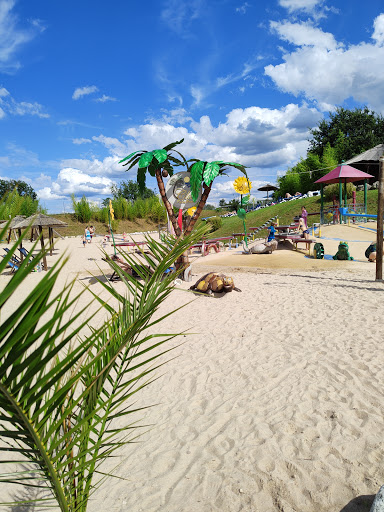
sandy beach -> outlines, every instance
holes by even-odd
[[[240,248],[196,259],[193,264],[193,281],[212,269],[231,275],[240,291],[217,297],[196,296],[186,291],[191,284],[184,282],[161,307],[160,315],[184,304],[183,308],[160,324],[161,332],[191,331],[169,343],[177,347],[159,374],[159,379],[139,395],[139,405],[159,404],[142,414],[142,423],[154,425],[137,443],[126,446],[105,470],[120,464],[117,474],[127,480],[111,479],[93,496],[90,511],[173,512],[367,512],[376,493],[384,481],[384,413],[383,389],[384,365],[381,310],[383,306],[384,283],[375,281],[375,265],[367,262],[363,252],[375,237],[373,222],[364,227],[332,226],[322,227],[322,241],[327,256],[335,254],[340,240],[347,240],[355,261],[315,260],[306,256],[305,250],[280,249],[271,255],[243,255]],[[48,265],[66,251],[70,257],[58,284],[62,286],[67,279],[77,278],[76,290],[86,283],[96,292],[100,286],[89,272],[100,277],[102,268],[109,276],[108,265],[101,259],[100,238],[83,248],[80,238],[58,240],[53,256],[48,256]],[[27,276],[31,285],[40,279],[40,272]],[[0,278],[1,289],[10,278],[6,271]],[[8,314],[14,305],[7,305],[4,314]],[[122,282],[112,285],[123,291]]]

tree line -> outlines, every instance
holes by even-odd
[[[339,107],[334,112],[330,112],[327,119],[320,120],[316,128],[310,130],[309,148],[306,157],[301,159],[296,165],[288,169],[285,175],[277,179],[279,190],[275,192],[274,197],[284,197],[286,193],[293,194],[297,192],[304,193],[319,188],[314,182],[342,163],[363,152],[384,142],[384,120],[383,116],[372,111],[366,107],[351,110]]]

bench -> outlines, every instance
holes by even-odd
[[[220,250],[220,242],[227,240],[229,240],[229,246],[231,249],[231,245],[233,238],[233,236],[230,236],[226,237],[220,237],[212,239],[203,240],[200,242],[190,247],[189,250],[196,248],[200,249],[201,252],[203,256],[207,256],[212,248],[214,249],[217,254]]]

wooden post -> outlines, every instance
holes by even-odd
[[[53,245],[54,241],[53,236],[53,232],[52,227],[50,227],[48,228],[49,232],[49,236],[50,250],[50,254],[52,257],[53,253],[53,249],[54,247]]]
[[[379,173],[379,178],[378,199],[377,222],[377,229],[376,252],[376,281],[382,281],[383,253],[383,227],[384,205],[384,156],[380,156]]]
[[[340,214],[340,208],[342,208],[343,204],[342,187],[342,182],[340,178],[339,183],[339,222],[341,225],[342,221],[342,218]]]
[[[322,182],[321,185],[321,198],[320,215],[320,223],[323,223],[323,219],[324,215],[323,216],[324,206],[324,201],[323,190],[324,186]]]
[[[18,235],[20,243],[19,244],[19,248],[22,249],[21,231],[21,228],[19,228],[18,231]],[[22,252],[20,250],[20,256],[22,262],[24,258],[24,257]]]
[[[45,249],[43,235],[43,229],[41,225],[38,226],[39,230],[40,240],[41,244],[41,248],[44,254],[43,258],[44,270],[47,271],[47,263]]]

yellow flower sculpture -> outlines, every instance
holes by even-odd
[[[193,216],[196,210],[196,207],[192,207],[187,210],[187,214],[191,217]]]
[[[233,186],[234,186],[235,191],[240,194],[245,195],[249,193],[252,187],[251,182],[245,177],[238,177],[234,182]]]
[[[112,201],[110,199],[109,204],[109,208],[110,212],[111,220],[114,220],[114,210],[112,205]]]

